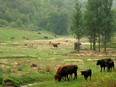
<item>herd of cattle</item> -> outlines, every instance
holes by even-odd
[[[65,79],[66,81],[66,78],[69,82],[69,78],[72,78],[73,73],[74,75],[74,79],[77,79],[77,74],[78,66],[76,65],[63,65],[65,66],[60,66],[57,71],[55,75],[54,76],[55,80],[61,81],[61,79]],[[104,68],[104,72],[106,67],[107,69],[107,71],[111,71],[114,70],[114,61],[110,58],[106,58],[108,59],[104,59],[98,60],[96,65],[100,65],[101,69],[101,73],[102,72],[102,68]],[[91,81],[92,70],[90,69],[88,69],[84,71],[81,71],[81,75],[83,75],[85,79],[86,81],[89,76]]]

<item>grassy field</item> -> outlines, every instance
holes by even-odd
[[[34,31],[24,31],[22,28],[21,30],[17,29],[13,29],[8,27],[9,28],[0,27],[0,42],[16,41],[24,40],[22,41],[27,40],[35,40],[44,39],[44,37],[48,37],[50,39],[54,38],[53,34],[54,35],[53,33],[52,35],[52,33],[40,30],[38,32]]]
[[[70,37],[64,37],[56,38],[48,32],[41,31],[41,34],[38,34],[38,32],[34,32],[19,30],[14,29],[0,28],[0,55],[0,74],[1,74],[0,78],[3,78],[3,80],[9,79],[13,81],[15,85],[20,85],[23,87],[72,87],[115,87],[116,85],[116,71],[110,72],[100,72],[100,67],[96,66],[96,62],[98,59],[107,58],[111,55],[111,58],[114,60],[115,64],[115,68],[116,66],[116,52],[115,48],[108,48],[107,53],[107,54],[100,52],[87,50],[89,49],[89,45],[88,44],[87,39],[83,38],[82,40],[83,44],[82,50],[78,53],[74,51],[74,47],[73,47],[75,40],[74,38]],[[61,82],[58,82],[54,80],[54,75],[56,72],[58,67],[67,64],[77,64],[79,68],[77,74],[78,72],[78,76],[77,80],[70,79],[70,81],[66,81],[62,80]],[[88,81],[85,81],[83,76],[81,75],[80,71],[83,70],[90,68],[93,69],[92,70],[92,79],[91,81],[88,77]],[[60,42],[60,44],[58,48],[54,48],[53,46],[49,44],[49,41],[54,42]],[[33,63],[34,64],[38,65],[36,67],[32,67]],[[45,39],[44,36],[48,36],[49,38],[50,39]],[[10,38],[15,37],[15,40]],[[23,37],[29,38],[28,39],[28,40],[24,38]]]

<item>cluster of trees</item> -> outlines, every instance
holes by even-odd
[[[79,42],[82,36],[86,35],[88,37],[91,44],[90,47],[91,49],[96,50],[96,42],[98,42],[99,52],[100,50],[101,42],[102,42],[104,49],[104,50],[106,53],[107,43],[108,42],[112,41],[111,40],[112,35],[116,28],[115,25],[116,27],[116,21],[115,19],[116,15],[116,11],[112,9],[112,6],[113,0],[88,0],[85,12],[82,12],[79,3],[76,4],[75,8],[75,12],[74,16],[72,20],[72,25],[71,29],[74,34],[75,34],[76,38],[78,41],[79,44],[81,42]]]
[[[0,0],[0,26],[4,26],[17,27],[25,27],[22,29],[26,29],[35,30],[42,29],[50,31],[60,35],[67,34],[68,28],[69,30],[69,25],[70,17],[73,11],[74,10],[72,10],[75,3],[75,0]]]

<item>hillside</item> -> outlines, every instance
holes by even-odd
[[[0,28],[0,42],[13,41],[27,40],[34,40],[45,39],[45,37],[48,37],[48,39],[54,38],[53,33],[48,32],[44,31],[39,31],[37,32],[33,31],[29,31],[17,29],[13,28],[15,29],[11,28]]]
[[[0,6],[0,27],[6,26],[15,27],[27,27],[24,29],[31,28],[31,30],[38,30],[38,28],[41,28],[45,30],[53,32],[57,34],[63,35],[67,34],[69,29],[70,29],[71,21],[74,10],[75,2],[78,1],[78,0],[12,0],[0,0],[1,5]],[[79,0],[80,1],[80,2],[82,6],[82,10],[85,10],[87,0]],[[113,8],[116,8],[116,0],[113,0]]]

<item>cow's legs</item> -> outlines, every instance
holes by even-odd
[[[87,82],[87,77],[85,75],[84,77]]]
[[[104,69],[104,73],[105,71],[105,67],[103,67]]]
[[[90,81],[91,79],[91,74],[90,76]]]
[[[66,75],[68,82],[69,80],[68,75]]]
[[[102,71],[102,66],[101,68],[101,73]]]
[[[77,72],[75,72],[75,77],[77,80]]]

